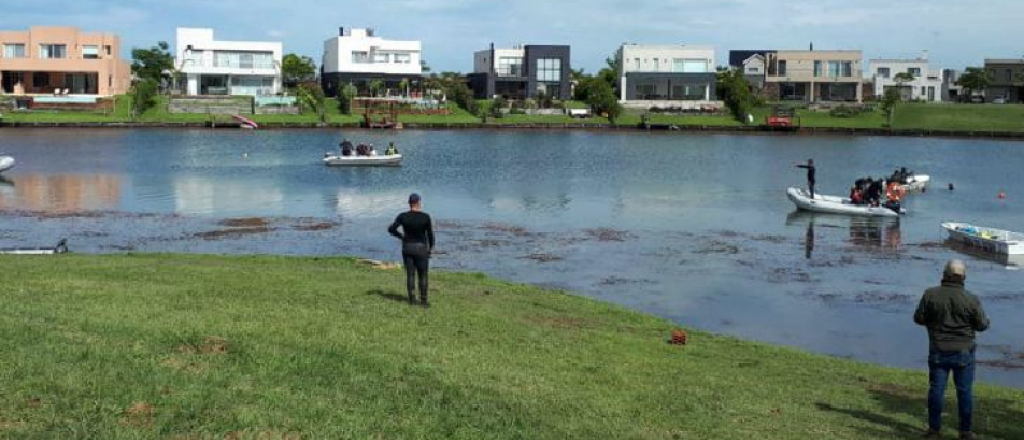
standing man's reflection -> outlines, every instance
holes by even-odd
[[[814,247],[814,221],[810,220],[806,231],[805,242],[805,259],[811,259]]]

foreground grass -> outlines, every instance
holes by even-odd
[[[0,298],[0,438],[23,439],[270,439],[410,438],[519,439],[807,439],[914,438],[923,425],[925,374],[885,368],[697,332],[685,348],[667,344],[671,323],[603,303],[469,274],[439,274],[432,281],[434,308],[425,310],[402,303],[400,272],[367,268],[350,259],[154,255],[72,256],[0,258],[6,276]],[[978,431],[993,439],[1024,439],[1024,391],[979,386],[976,406]]]

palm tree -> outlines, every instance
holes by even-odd
[[[908,72],[899,72],[893,78],[896,83],[901,91],[901,99],[905,99],[902,95],[902,89],[905,84],[909,82],[913,82],[916,78]],[[912,97],[913,93],[912,92],[907,98]]]

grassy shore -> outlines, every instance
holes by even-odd
[[[21,439],[442,439],[740,439],[850,439],[915,438],[924,423],[926,374],[871,365],[693,331],[686,347],[666,344],[673,325],[660,319],[566,294],[493,280],[476,274],[437,274],[433,279],[432,309],[406,305],[399,271],[374,269],[345,258],[232,257],[168,255],[67,256],[55,257],[2,257],[4,285],[0,298],[0,438]],[[1024,391],[980,385],[976,392],[976,427],[988,439],[1024,439]]]

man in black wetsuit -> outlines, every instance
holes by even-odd
[[[340,144],[341,150],[343,156],[351,156],[353,151],[353,145],[348,139],[344,139]]]
[[[807,163],[806,165],[796,164],[795,167],[807,169],[807,176],[808,186],[810,194],[811,199],[815,198],[814,197],[814,190],[815,184],[816,170],[813,159],[808,159]]]
[[[402,255],[407,278],[407,290],[410,303],[416,304],[415,289],[417,275],[419,283],[420,299],[422,307],[429,307],[428,298],[428,278],[429,260],[435,241],[430,216],[422,211],[421,197],[414,193],[409,196],[408,202],[410,207],[409,211],[400,214],[388,229],[389,234],[402,240]]]

